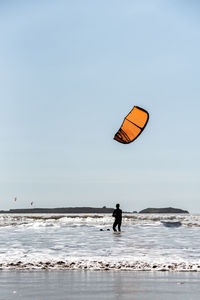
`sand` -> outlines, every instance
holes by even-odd
[[[38,300],[57,300],[74,299],[78,300],[91,299],[107,300],[112,299],[123,300],[121,299],[130,300],[177,300],[175,299],[188,300],[199,299],[200,291],[200,274],[192,272],[143,272],[113,271],[57,271],[10,271],[0,271],[0,300],[9,300],[14,299],[27,300],[31,299]]]

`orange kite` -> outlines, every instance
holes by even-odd
[[[119,142],[124,144],[128,144],[132,142],[141,134],[145,127],[149,119],[149,113],[145,110],[144,109],[137,106],[134,106],[130,113],[126,116],[120,128],[116,134],[115,133],[114,139]]]

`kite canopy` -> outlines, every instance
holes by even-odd
[[[149,117],[149,115],[147,111],[137,106],[134,106],[130,113],[126,116],[120,128],[114,137],[115,140],[121,143],[128,144],[134,141],[141,133],[144,129],[148,121]]]

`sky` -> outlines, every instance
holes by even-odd
[[[0,209],[29,208],[32,201],[35,207],[72,207],[76,206],[113,207],[119,202],[124,211],[137,211],[149,207],[175,207],[189,210],[192,213],[200,213],[200,141],[199,137],[200,125],[200,59],[200,5],[198,1],[170,0],[54,0],[0,0],[0,199]],[[112,140],[123,120],[135,104],[149,111],[150,116],[149,123],[140,137],[134,142],[126,146]]]

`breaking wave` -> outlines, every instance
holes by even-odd
[[[20,269],[35,269],[88,270],[105,271],[114,270],[118,271],[122,270],[133,271],[177,271],[200,272],[200,237],[199,232],[200,220],[200,216],[196,215],[158,215],[124,214],[123,218],[122,231],[120,234],[112,232],[113,217],[109,215],[95,214],[84,214],[52,215],[48,214],[36,215],[2,215],[0,217],[0,269],[5,270]],[[177,221],[180,226],[175,226],[171,224],[177,225]]]
[[[35,215],[13,215],[0,215],[0,228],[8,226],[29,227],[34,227],[65,226],[70,224],[79,225],[110,225],[113,223],[113,219],[111,215],[95,214],[83,214],[75,215],[71,214],[61,215],[53,215],[47,214]],[[172,215],[140,214],[124,214],[123,219],[123,225],[144,225],[163,226],[163,222],[180,222],[182,226],[191,227],[200,227],[200,215]]]

